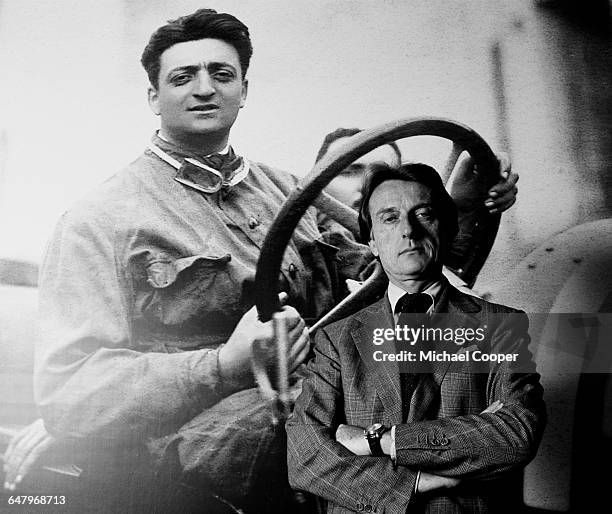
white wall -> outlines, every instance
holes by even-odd
[[[486,46],[492,30],[485,15],[472,16],[489,3],[440,1],[421,2],[391,1],[292,1],[217,1],[213,7],[236,15],[250,26],[256,52],[251,66],[249,100],[235,128],[232,140],[239,152],[302,175],[308,171],[324,134],[339,126],[367,127],[395,118],[420,114],[443,114],[472,124],[495,142],[495,135]],[[146,78],[139,64],[140,53],[151,31],[169,18],[185,14],[203,5],[198,1],[157,2],[109,0],[5,0],[0,6],[0,65],[3,71],[0,86],[0,127],[6,136],[5,160],[0,193],[0,255],[38,260],[55,220],[75,199],[138,155],[157,123],[145,104]]]
[[[556,80],[547,30],[540,25],[531,0],[428,0],[359,0],[231,1],[210,2],[218,10],[234,13],[251,28],[255,51],[250,71],[249,99],[233,131],[232,141],[238,152],[301,175],[309,171],[324,134],[340,126],[369,127],[395,118],[429,114],[458,119],[472,126],[497,148],[501,138],[492,79],[491,44],[495,39],[501,42],[514,165],[521,174],[520,204],[505,217],[494,261],[512,265],[547,236],[574,224],[582,212],[576,191],[579,184],[567,146],[569,127],[564,105],[564,92]],[[146,104],[146,77],[138,61],[149,34],[164,21],[203,6],[202,1],[90,0],[5,0],[0,3],[0,129],[6,142],[0,148],[0,205],[0,257],[21,257],[37,262],[56,218],[78,197],[138,155],[158,123]],[[441,153],[437,146],[421,142],[407,144],[408,158],[419,159]],[[590,202],[601,202],[594,184],[583,196]],[[542,204],[543,191],[556,198],[553,206]]]

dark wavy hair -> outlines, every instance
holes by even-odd
[[[248,28],[239,20],[230,14],[220,13],[212,9],[200,9],[192,14],[180,17],[174,20],[169,20],[167,24],[157,29],[152,35],[142,54],[141,62],[148,76],[151,85],[158,89],[159,84],[160,62],[161,54],[173,45],[184,42],[209,38],[221,40],[233,46],[238,53],[243,79],[245,78],[253,51]]]
[[[378,163],[373,165],[365,175],[362,188],[363,196],[359,211],[359,218],[360,236],[363,243],[367,243],[370,239],[372,224],[371,215],[369,211],[369,201],[375,189],[383,183],[389,180],[400,180],[419,183],[429,188],[432,194],[432,205],[440,222],[441,232],[441,249],[443,257],[448,253],[450,246],[458,231],[458,215],[456,205],[447,191],[438,172],[433,167],[420,163],[404,164],[395,169],[384,163]]]

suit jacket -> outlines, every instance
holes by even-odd
[[[443,349],[456,354],[476,350],[517,354],[517,361],[489,364],[484,371],[471,361],[433,362],[429,379],[418,382],[407,405],[402,403],[398,363],[373,365],[372,353],[381,347],[372,346],[374,328],[396,326],[387,297],[351,316],[321,329],[315,337],[315,358],[309,363],[301,394],[287,423],[289,480],[293,487],[311,492],[327,500],[328,512],[360,512],[396,513],[415,512],[490,512],[513,511],[521,504],[521,469],[534,457],[545,424],[545,413],[541,386],[529,351],[528,320],[524,313],[462,293],[445,282],[443,291],[435,309],[437,313],[450,313],[454,327],[481,328],[486,335],[483,341],[461,345],[451,342]],[[365,427],[376,422],[395,427],[396,465],[387,457],[356,456],[335,440],[335,429],[342,423]],[[422,494],[413,492],[418,470],[425,472],[464,479],[458,487]],[[496,413],[481,414],[496,399],[504,404]]]

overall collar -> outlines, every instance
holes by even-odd
[[[222,189],[228,189],[238,184],[246,178],[250,169],[250,164],[247,159],[236,155],[229,144],[225,154],[216,152],[212,154],[205,155],[182,149],[159,135],[155,132],[149,145],[149,150],[157,157],[176,170],[174,179],[185,186],[192,188],[201,193],[208,194],[215,193]]]

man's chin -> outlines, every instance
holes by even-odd
[[[402,269],[399,275],[404,280],[426,281],[431,280],[437,280],[441,277],[442,268],[440,265],[432,264],[421,264],[419,265],[407,266]]]
[[[401,268],[402,272],[413,275],[414,274],[423,273],[430,267],[430,263],[425,257],[422,253],[418,253],[414,254],[405,253],[400,256],[400,260],[398,262],[398,266]]]
[[[181,127],[176,132],[181,133],[183,138],[198,140],[204,138],[222,139],[229,136],[229,128],[224,125],[221,125],[217,123],[193,123],[189,125]]]
[[[201,122],[197,122],[192,124],[189,128],[189,132],[194,135],[217,134],[223,132],[228,132],[229,128],[222,125],[216,122],[216,120],[202,120]]]

